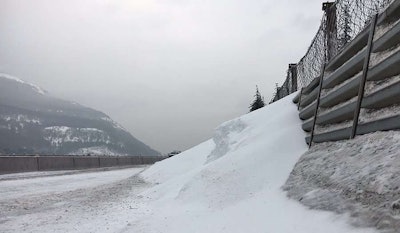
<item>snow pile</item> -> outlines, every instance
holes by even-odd
[[[148,203],[148,214],[139,219],[126,228],[123,232],[143,232],[150,233],[161,232],[165,233],[194,232],[227,232],[231,233],[254,232],[304,233],[323,232],[374,232],[368,229],[356,229],[346,223],[346,217],[320,211],[309,210],[295,201],[287,199],[285,194],[281,189],[298,159],[307,149],[296,106],[292,102],[294,94],[263,108],[226,123],[217,128],[213,139],[205,142],[192,149],[158,163],[157,163],[141,174],[146,181],[157,184],[141,194],[143,200]]]
[[[387,232],[400,232],[400,195],[399,191],[400,183],[400,131],[390,131],[388,132],[377,132],[357,137],[353,140],[346,140],[338,142],[329,142],[317,144],[304,154],[296,165],[284,187],[288,192],[289,196],[312,208],[334,211],[339,213],[348,212],[358,217],[356,224],[367,226],[374,226]]]
[[[366,123],[375,121],[392,117],[400,115],[400,104],[396,104],[398,105],[390,105],[390,106],[378,109],[371,109],[361,108],[360,112],[359,121],[361,123]]]

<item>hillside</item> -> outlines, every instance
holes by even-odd
[[[0,74],[0,154],[69,154],[84,155],[88,154],[109,155],[159,155],[159,153],[135,138],[131,134],[105,114],[101,112],[81,105],[77,103],[56,98],[52,96],[39,87],[6,74]]]

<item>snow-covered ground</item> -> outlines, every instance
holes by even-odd
[[[307,150],[296,106],[292,102],[294,94],[263,108],[218,126],[212,139],[178,155],[157,163],[138,175],[139,170],[122,172],[115,171],[114,175],[120,179],[107,181],[103,185],[91,184],[90,179],[86,180],[88,187],[75,184],[80,189],[33,193],[30,187],[42,184],[49,185],[45,178],[34,178],[24,181],[10,181],[9,186],[13,182],[22,182],[27,188],[18,189],[19,197],[0,201],[0,232],[123,232],[146,233],[180,233],[197,232],[218,233],[223,232],[236,233],[316,233],[375,232],[371,229],[355,228],[348,224],[348,217],[323,211],[311,210],[295,201],[288,199],[282,187],[300,156]],[[99,171],[93,180],[104,178],[109,175]],[[34,203],[46,200],[44,207]],[[72,177],[70,181],[79,180],[73,177],[78,175],[67,175]],[[25,201],[29,203],[27,209],[23,208]],[[8,214],[2,211],[8,207]],[[0,188],[0,197],[4,189]]]
[[[23,232],[35,232],[39,233],[54,232],[118,232],[122,229],[146,208],[141,206],[138,194],[148,186],[137,176],[146,167],[137,167],[117,170],[82,173],[69,173],[64,174],[60,172],[30,173],[24,177],[19,174],[1,175],[5,180],[0,181],[0,233]],[[15,180],[22,177],[23,179]]]
[[[290,197],[300,201],[311,208],[328,210],[340,213],[347,212],[356,217],[352,219],[356,225],[373,226],[385,232],[396,233],[400,232],[400,195],[399,191],[400,183],[400,131],[388,131],[386,132],[376,132],[359,136],[352,140],[345,140],[337,142],[326,142],[315,145],[300,158],[284,187]]]

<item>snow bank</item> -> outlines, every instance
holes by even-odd
[[[194,148],[171,158],[157,163],[142,173],[144,179],[157,185],[142,193],[142,197],[149,203],[150,214],[137,221],[132,227],[126,228],[124,232],[172,232],[176,233],[183,232],[277,232],[281,233],[346,232],[373,232],[370,230],[353,228],[347,224],[345,216],[339,216],[326,212],[309,210],[294,201],[287,199],[281,187],[285,182],[298,159],[307,149],[304,139],[305,135],[301,128],[301,124],[296,107],[291,101],[296,93],[265,107],[223,124],[216,129],[213,139],[205,142]]]
[[[400,195],[399,191],[400,183],[400,131],[390,131],[388,132],[377,132],[356,137],[355,139],[336,142],[329,142],[317,144],[304,154],[296,165],[285,186],[289,196],[312,208],[334,211],[339,213],[348,212],[357,217],[353,219],[357,225],[374,226],[387,232],[400,232]]]

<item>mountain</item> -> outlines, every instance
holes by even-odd
[[[92,154],[101,155],[132,155],[155,156],[161,154],[134,137],[126,130],[104,113],[81,105],[77,103],[56,98],[50,95],[45,91],[39,87],[6,74],[0,74],[0,154],[46,154],[67,155],[71,154],[80,155]]]

